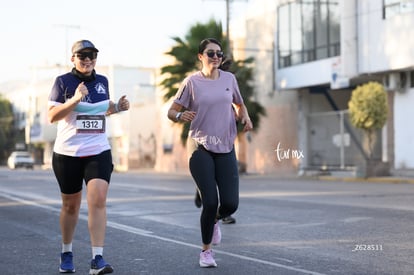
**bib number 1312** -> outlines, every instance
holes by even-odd
[[[76,119],[76,123],[77,133],[104,133],[105,131],[105,116],[103,115],[78,115]]]

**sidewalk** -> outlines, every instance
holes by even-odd
[[[355,182],[367,182],[390,183],[405,183],[414,184],[414,176],[409,175],[399,176],[389,176],[367,177],[367,178],[355,176],[350,176],[345,174],[341,175],[316,175],[318,174],[310,175],[298,175],[288,174],[284,175],[276,174],[260,174],[249,173],[245,174],[241,174],[240,177],[252,178],[256,177],[259,178],[265,178],[269,179],[273,178],[282,179],[304,179],[315,180],[332,181]]]
[[[317,176],[319,177],[315,177],[320,180],[333,181],[357,182],[368,182],[389,183],[405,183],[414,184],[414,178],[404,177],[387,176],[381,177],[370,177],[366,178],[356,177],[346,177],[326,176]]]
[[[353,176],[343,175],[300,175],[290,174],[270,173],[266,174],[254,173],[246,173],[244,174],[240,174],[240,179],[246,178],[253,179],[251,178],[272,179],[295,179],[331,181],[356,182],[362,182],[393,183],[397,184],[398,183],[414,184],[414,177],[406,176],[393,176],[371,177],[366,178]],[[152,169],[134,169],[126,172],[127,173],[135,173],[151,175],[156,174],[159,176],[169,176],[173,175],[178,176],[191,177],[188,171],[176,172],[162,172],[156,171]],[[124,173],[123,171],[118,173]]]

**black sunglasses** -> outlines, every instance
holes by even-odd
[[[214,55],[217,55],[218,58],[222,58],[224,55],[223,51],[216,51],[210,50],[206,52],[207,56],[210,58],[214,58]]]
[[[88,59],[93,60],[97,58],[97,52],[80,52],[75,54],[79,59],[83,61],[84,60],[87,58],[90,58]]]

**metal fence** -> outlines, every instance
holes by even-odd
[[[339,111],[324,112],[308,114],[307,118],[308,132],[308,151],[307,158],[308,168],[314,168],[326,170],[333,169],[338,169],[342,170],[355,169],[364,159],[363,148],[366,146],[363,131],[354,127],[350,122],[348,109]],[[374,155],[379,155],[381,140],[377,140],[374,150]],[[380,139],[380,135],[376,135]]]

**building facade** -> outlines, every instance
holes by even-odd
[[[262,99],[270,104],[269,108],[279,110],[285,99],[295,112],[283,111],[290,116],[287,121],[297,137],[297,150],[296,155],[301,157],[296,167],[299,173],[309,170],[357,170],[364,157],[361,148],[364,144],[363,133],[350,125],[347,110],[353,88],[371,81],[381,82],[387,90],[389,106],[389,115],[387,123],[380,133],[374,156],[382,161],[392,174],[400,174],[414,169],[414,157],[411,153],[413,130],[405,125],[412,109],[408,107],[414,99],[414,39],[412,26],[414,22],[414,0],[340,0],[278,1],[256,0],[251,4],[256,7],[255,14],[247,21],[246,44],[251,48],[259,48],[266,43],[262,39],[273,40],[275,44],[274,75],[269,77],[270,65],[264,66],[259,54],[255,54],[258,66],[256,77],[258,90],[265,90],[271,79],[275,78],[275,101]],[[273,124],[280,127],[279,116],[272,114]],[[274,23],[274,31],[271,35],[264,27]],[[266,97],[262,91],[262,97]]]

